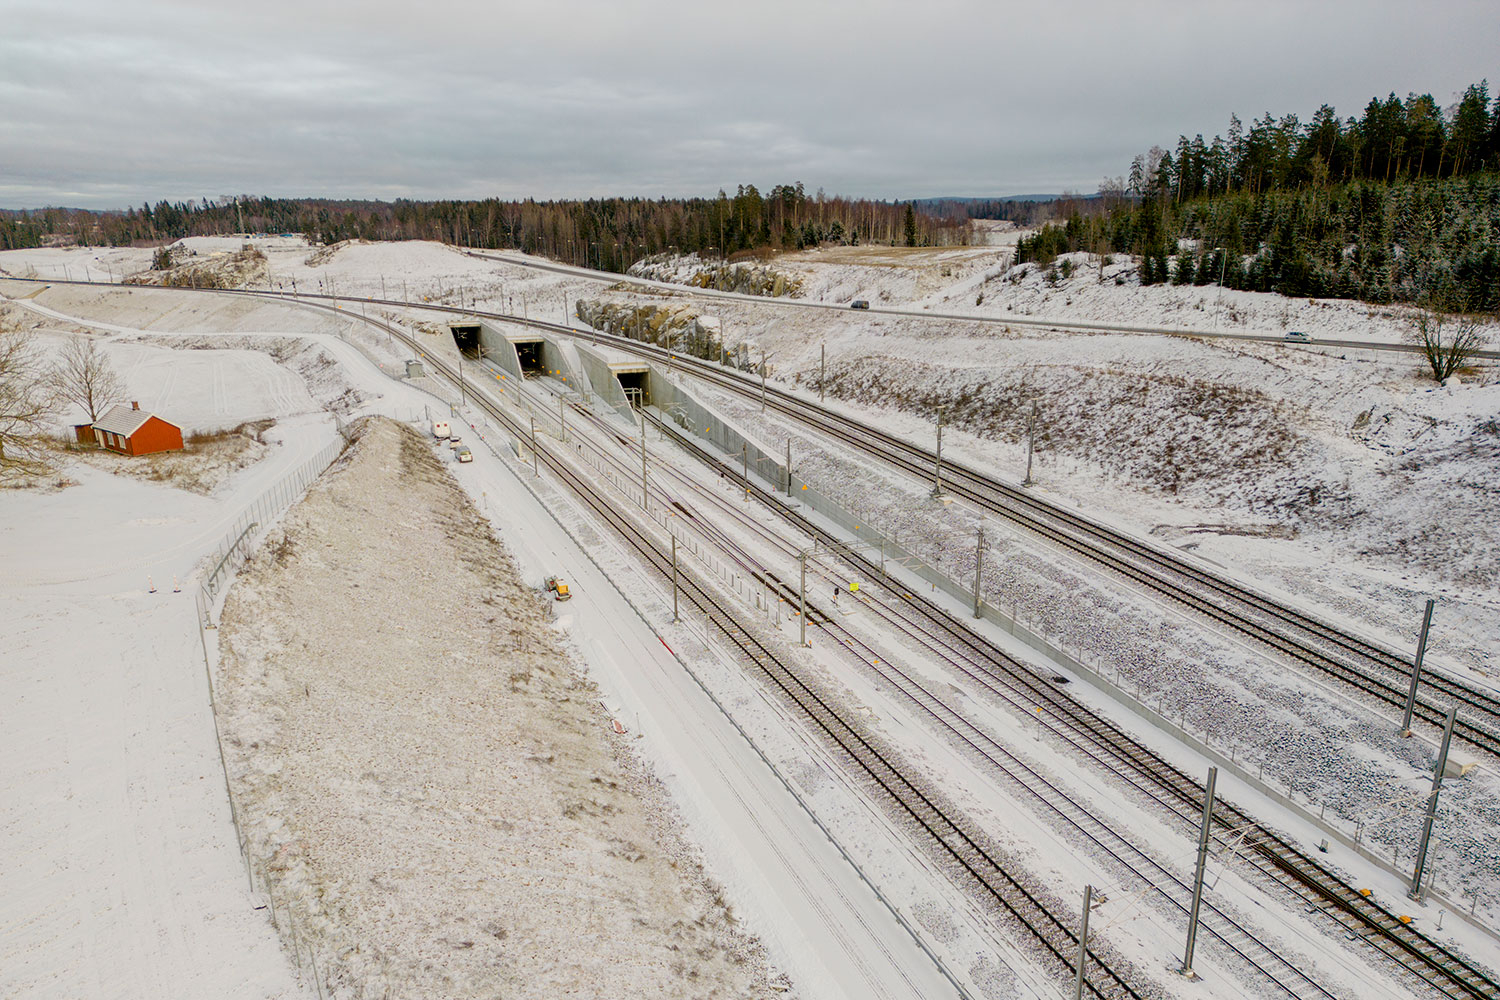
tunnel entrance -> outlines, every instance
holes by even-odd
[[[650,405],[649,380],[649,372],[645,369],[629,371],[616,371],[615,373],[628,402],[634,407],[645,405]]]
[[[534,377],[546,374],[546,370],[543,358],[543,341],[519,342],[514,343],[523,376],[528,377]]]
[[[477,358],[481,356],[481,326],[477,325],[452,325],[450,328],[457,346],[461,354],[468,357]]]

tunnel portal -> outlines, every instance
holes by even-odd
[[[476,358],[481,356],[481,325],[476,324],[472,325],[454,325],[450,326],[456,345],[463,356]]]
[[[533,341],[515,341],[514,345],[521,368],[524,377],[534,377],[547,374],[544,359],[544,343],[540,340]]]

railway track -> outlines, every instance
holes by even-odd
[[[683,593],[837,748],[839,753],[918,827],[1065,968],[1070,967],[1077,934],[1012,877],[982,848],[982,837],[945,812],[787,664],[741,626],[724,606],[692,577],[679,575]],[[1233,830],[1242,850],[1256,855],[1303,899],[1346,928],[1348,933],[1391,957],[1410,978],[1448,997],[1500,999],[1500,987],[1485,971],[1430,940],[1373,899],[1348,886],[1290,844],[1227,804],[1216,815],[1219,831]],[[902,596],[947,638],[995,666],[990,675],[1054,706],[1071,705],[1071,710],[1056,713],[1075,734],[1131,774],[1155,774],[1160,790],[1195,814],[1202,810],[1202,788],[1191,778],[1134,743],[1112,724],[1096,718],[1019,664],[1004,657],[943,610],[913,595]],[[550,469],[634,547],[655,571],[670,575],[670,560],[649,537],[547,451],[541,451]],[[1090,996],[1139,996],[1129,983],[1090,953],[1095,973],[1086,983]],[[522,441],[527,431],[482,397],[478,404]],[[437,307],[441,309],[554,329],[574,336],[576,332],[556,325],[501,315]],[[809,405],[776,389],[776,407],[794,417]],[[842,552],[868,579],[882,579],[879,569],[857,553]],[[891,441],[893,451],[921,454],[921,450],[884,434],[860,428],[861,434]],[[759,395],[739,378],[718,379],[739,393]],[[429,357],[429,363],[455,382],[460,377],[445,361]],[[400,329],[371,318],[370,322],[418,349]],[[650,355],[666,353],[623,339],[617,344]],[[782,506],[777,496],[743,483],[773,506]],[[823,533],[803,519],[803,530],[816,537]],[[954,472],[985,481],[980,475],[953,465]],[[835,436],[853,443],[857,435],[838,432]],[[402,308],[401,302],[362,300]],[[719,375],[714,365],[702,365],[710,374]],[[279,298],[275,293],[239,293]],[[1080,519],[1093,530],[1114,534]],[[786,507],[790,520],[801,517]],[[908,459],[908,469],[923,474]]]
[[[1381,704],[1401,710],[1405,705],[1413,662],[1405,656],[1215,574],[1178,556],[959,463],[944,461],[944,481],[949,492],[1143,588],[1275,651]],[[866,426],[774,386],[765,387],[767,407],[919,479],[929,479],[936,459],[930,452],[899,437]],[[1460,706],[1454,736],[1500,759],[1500,697],[1439,671],[1423,670],[1413,716],[1441,729],[1451,704]],[[748,399],[759,399],[762,387],[752,379],[718,365],[671,352],[671,364],[700,379]],[[581,338],[585,333],[560,324],[489,311],[345,296],[343,301],[477,316]],[[592,331],[590,339],[652,360],[665,361],[670,356],[663,348],[622,337]],[[331,296],[236,290],[237,294],[312,301],[335,299]]]
[[[1082,558],[1103,567],[1168,600],[1269,648],[1378,702],[1399,709],[1404,708],[1414,662],[1405,656],[1217,575],[1174,554],[1064,508],[961,463],[944,460],[943,477],[947,491]],[[764,389],[767,407],[921,480],[930,479],[936,457],[922,447],[821,407],[786,390],[769,385]],[[1423,670],[1413,716],[1441,729],[1450,704],[1460,705],[1454,736],[1500,759],[1500,697],[1440,672]],[[761,398],[759,382],[713,363],[671,352],[672,365],[698,378],[750,400]],[[586,333],[555,323],[489,311],[379,299],[344,299],[397,308],[414,308],[481,317],[580,338]],[[593,341],[653,360],[667,361],[669,352],[654,345],[603,333],[589,332]],[[302,295],[303,300],[332,298]],[[280,293],[245,292],[281,297]]]
[[[921,631],[930,650],[1024,713],[1027,705],[1043,706],[1049,727],[1083,755],[1140,790],[1191,825],[1201,816],[1205,791],[1197,781],[1067,695],[1050,678],[1037,675],[930,600],[891,582],[880,566],[818,527],[777,494],[729,469],[733,480],[803,533],[827,544],[864,579],[880,583]],[[1410,980],[1452,998],[1500,998],[1500,985],[1482,968],[1426,937],[1395,913],[1347,883],[1282,837],[1231,803],[1221,800],[1214,813],[1214,837],[1222,849],[1240,852],[1258,872],[1393,960]],[[853,642],[874,660],[882,659],[830,617],[809,605],[809,627],[821,627],[840,642]],[[718,465],[714,456],[680,433],[677,441],[710,466]],[[1281,976],[1270,977],[1285,988]]]
[[[907,776],[896,762],[807,681],[791,663],[738,622],[730,608],[679,565],[677,577],[681,596],[708,621],[822,734],[835,753],[865,785],[915,825],[932,850],[947,858],[972,884],[1021,927],[1028,938],[1069,975],[1073,970],[1079,940],[1067,917],[1059,916],[1032,890],[1005,870],[970,821],[939,803],[934,795]],[[547,448],[537,448],[537,457],[604,522],[610,525],[656,574],[671,578],[672,560],[646,531],[619,511],[616,505]],[[1104,1000],[1126,1000],[1144,995],[1092,949],[1088,949],[1084,994]],[[529,440],[529,431],[484,397],[474,394],[469,398],[518,440]],[[456,384],[460,375],[442,359],[429,358],[431,365]],[[397,336],[405,337],[400,331],[372,320]]]
[[[954,669],[1025,715],[1029,706],[1045,706],[1048,727],[1080,755],[1133,788],[1192,829],[1202,814],[1204,791],[1195,780],[1078,703],[1053,683],[1010,657],[935,604],[890,582],[881,568],[807,520],[778,493],[748,479],[667,422],[651,419],[707,468],[726,471],[736,494],[744,489],[802,534],[825,543],[862,577],[887,587],[893,606],[875,600],[864,603]],[[1374,899],[1366,896],[1231,803],[1218,802],[1212,836],[1221,853],[1243,857],[1249,869],[1387,956],[1409,981],[1449,998],[1500,997],[1500,989],[1485,971],[1430,940]],[[846,628],[812,599],[806,605],[808,628],[817,628],[855,654],[953,739],[1129,870],[1184,915],[1191,887],[1113,830],[1070,795],[1025,764],[917,680]],[[1332,997],[1332,993],[1208,899],[1203,929],[1228,951],[1293,998]],[[708,519],[699,517],[664,490],[659,499],[691,518],[749,574],[772,589],[793,608],[799,603],[798,590],[755,560],[735,558],[737,543]],[[767,535],[735,505],[717,505],[788,554],[796,547]],[[605,435],[619,439],[611,427]]]
[[[1402,655],[1275,601],[1119,531],[1097,523],[963,465],[944,460],[944,488],[980,509],[997,515],[1077,555],[1342,683],[1397,710],[1405,705],[1413,663]],[[780,390],[767,387],[767,407],[920,479],[931,479],[935,456],[901,438],[864,426]],[[1450,703],[1461,706],[1455,734],[1479,749],[1500,757],[1500,698],[1442,673],[1424,669],[1413,716],[1442,728]],[[759,398],[760,385],[711,364],[674,356],[673,363],[701,379],[751,400]],[[609,345],[664,359],[664,351],[623,338],[608,337]]]

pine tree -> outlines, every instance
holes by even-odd
[[[917,247],[917,225],[912,204],[908,202],[905,209],[905,214],[903,223],[906,247]]]
[[[1183,285],[1193,284],[1196,276],[1195,258],[1191,252],[1184,250],[1178,253],[1176,260],[1176,268],[1174,276],[1174,284]]]

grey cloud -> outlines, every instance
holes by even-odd
[[[1021,5],[967,2],[690,4],[643,0],[633,3],[295,3],[279,0],[228,10],[204,3],[81,1],[64,4],[12,3],[0,48],[0,206],[64,204],[98,207],[230,193],[390,197],[549,197],[611,194],[707,194],[745,182],[804,181],[811,189],[885,197],[1094,188],[1105,175],[1123,174],[1133,153],[1184,134],[1222,132],[1232,110],[1247,120],[1265,112],[1309,114],[1325,100],[1349,117],[1375,94],[1431,91],[1441,104],[1489,72],[1497,19],[1490,4],[1321,3],[1197,9],[1176,3]]]

